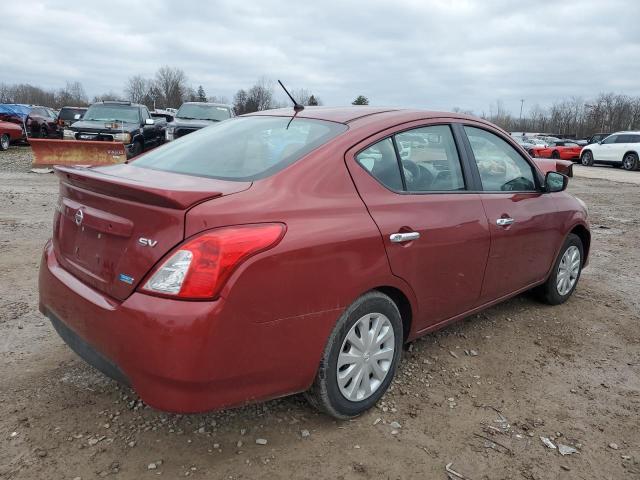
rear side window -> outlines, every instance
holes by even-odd
[[[393,144],[391,138],[387,138],[369,147],[357,155],[357,161],[381,183],[392,190],[402,190],[403,188],[399,166]]]
[[[493,133],[474,127],[465,126],[464,128],[470,143],[480,175],[484,191],[536,191],[536,186],[532,167],[511,145]]]
[[[348,129],[345,124],[301,118],[260,116],[249,117],[238,117],[197,131],[150,152],[134,162],[134,166],[184,174],[238,181],[252,181],[271,176]]]
[[[395,138],[402,164],[408,190],[417,192],[436,191],[456,191],[465,189],[464,179],[455,143],[450,127],[446,125],[436,125],[415,129],[397,134]]]
[[[640,143],[640,135],[635,135],[635,134],[633,135],[629,135],[630,138],[628,143]]]
[[[380,141],[359,153],[355,159],[381,183],[392,190],[404,190],[411,193],[456,191],[466,189],[456,146],[450,127],[446,125],[433,125],[405,131]]]

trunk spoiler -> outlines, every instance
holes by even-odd
[[[252,182],[232,182],[192,176],[141,168],[130,165],[123,164],[106,167],[94,168],[57,166],[53,169],[62,182],[77,188],[94,192],[135,202],[154,205],[167,208],[184,210],[197,203],[249,188]]]

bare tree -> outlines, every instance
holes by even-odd
[[[128,78],[124,91],[127,97],[131,102],[136,103],[145,104],[150,98],[150,92],[153,82],[140,75],[136,75]]]
[[[172,107],[177,108],[182,104],[188,90],[187,83],[187,78],[183,70],[167,66],[163,66],[156,72],[155,81],[155,85],[158,89],[161,95],[161,99],[162,107]]]

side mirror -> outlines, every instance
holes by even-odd
[[[558,172],[552,171],[547,172],[545,178],[544,191],[548,193],[560,192],[566,190],[568,183],[568,177]]]
[[[154,125],[155,123],[155,121],[153,119],[149,118],[145,120],[145,125]]]
[[[79,114],[75,114],[74,116],[74,120],[79,120],[81,117],[81,115]]]

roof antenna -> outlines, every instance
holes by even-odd
[[[288,96],[290,98],[294,105],[294,111],[297,113],[303,110],[304,110],[305,107],[297,102],[285,87],[282,82],[279,79],[278,82]]]

